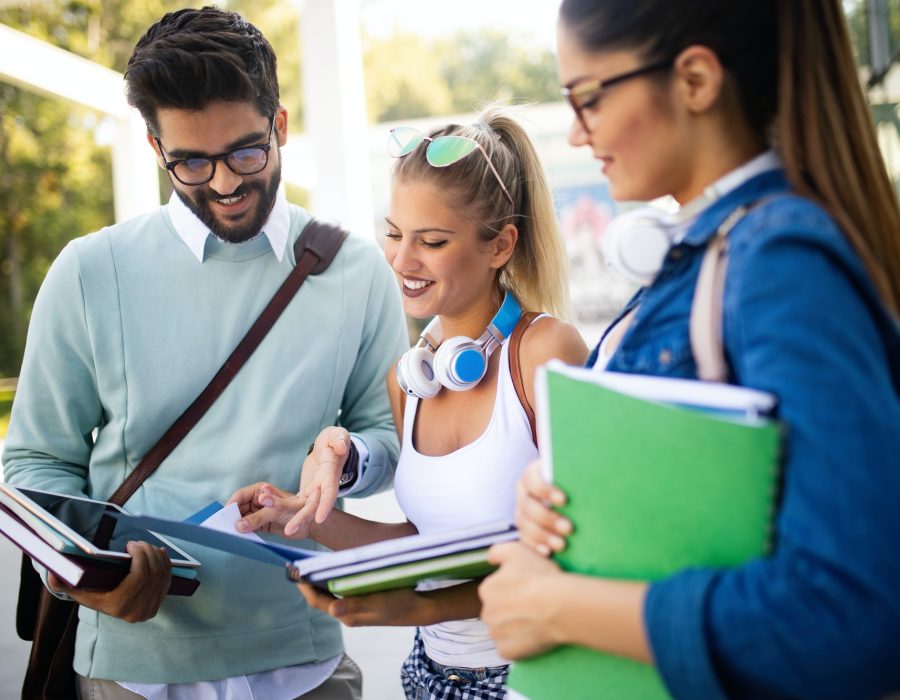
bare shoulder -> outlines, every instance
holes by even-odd
[[[553,359],[559,359],[568,364],[584,364],[590,351],[578,330],[570,323],[548,316],[534,321],[524,333],[521,340],[520,355],[524,369],[533,368]]]

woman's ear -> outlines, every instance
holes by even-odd
[[[716,106],[722,96],[725,77],[724,69],[718,55],[706,46],[695,45],[685,48],[674,61],[674,72],[677,83],[679,96],[690,113],[699,114],[708,112]]]
[[[509,260],[512,256],[518,237],[518,231],[516,226],[511,223],[507,223],[490,243],[492,255],[490,267],[494,269],[499,269],[506,265]]]

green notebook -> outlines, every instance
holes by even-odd
[[[569,496],[569,503],[561,510],[575,525],[564,552],[554,557],[566,571],[624,579],[655,580],[690,566],[732,566],[768,552],[776,496],[781,435],[778,424],[764,415],[775,407],[773,396],[743,388],[696,381],[599,372],[550,363],[537,379],[539,431],[544,469]],[[669,697],[658,674],[652,666],[578,647],[562,647],[540,656],[514,663],[508,686],[529,699],[602,700],[606,698],[641,700]]]
[[[358,595],[391,589],[415,587],[422,580],[464,580],[484,577],[496,568],[487,562],[488,547],[475,550],[452,554],[416,562],[390,566],[372,571],[350,575],[329,580],[327,584],[329,591],[336,595],[347,596]]]

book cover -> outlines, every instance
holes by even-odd
[[[341,595],[357,595],[374,591],[416,586],[421,581],[430,579],[451,580],[464,580],[485,575],[493,569],[487,562],[487,549],[493,544],[517,539],[518,534],[513,525],[505,521],[495,521],[454,530],[405,536],[320,555],[314,558],[296,561],[288,567],[288,577],[295,581],[306,581]]]
[[[616,388],[604,385],[604,374],[554,363],[546,367],[538,377],[538,413],[543,466],[552,480],[568,494],[569,502],[561,510],[575,526],[564,551],[554,557],[563,569],[584,574],[632,580],[656,580],[689,566],[735,566],[768,551],[776,496],[781,433],[777,423],[762,416],[760,408],[775,405],[771,397],[745,389],[684,380],[633,376],[641,397],[628,394],[629,375],[611,375]],[[530,700],[561,697],[573,700],[601,698],[668,698],[660,677],[651,666],[579,647],[563,647],[514,665],[508,685]],[[648,384],[657,384],[664,399],[655,401]],[[711,390],[718,398],[703,400]]]
[[[327,589],[335,595],[350,596],[400,588],[412,588],[424,580],[467,580],[484,576],[496,568],[487,562],[488,546],[481,545],[476,548],[450,554],[431,556],[416,561],[379,567],[377,562],[366,566],[376,566],[357,573],[336,575],[329,569],[312,574],[307,577],[301,577],[296,567],[290,567],[289,576],[296,581],[303,580]]]
[[[44,536],[56,537],[49,533],[31,528],[4,505],[0,503],[0,532],[15,545],[70,586],[100,590],[110,590],[116,587],[129,572],[129,560],[118,561],[87,556],[78,556],[59,551],[55,547],[56,542],[48,542]],[[173,575],[169,591],[169,595],[192,595],[200,583],[196,578],[196,570],[180,570],[176,572],[173,568]]]

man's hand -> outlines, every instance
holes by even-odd
[[[350,450],[350,436],[347,430],[337,427],[327,427],[317,437],[312,451],[305,459],[301,471],[299,496],[305,498],[305,503],[289,524],[290,528],[298,530],[314,522],[320,524],[324,522],[333,509],[337,496],[341,474]]]
[[[156,615],[169,589],[171,580],[171,563],[164,549],[156,547],[144,542],[129,542],[126,546],[126,550],[132,557],[130,571],[117,587],[109,591],[97,591],[70,587],[50,572],[48,582],[53,591],[66,594],[83,606],[132,623],[149,620]]]
[[[298,528],[291,523],[305,502],[304,498],[279,488],[267,482],[258,482],[237,490],[229,499],[227,503],[237,503],[243,518],[236,523],[236,529],[241,532],[262,531],[299,539],[307,538],[310,533],[309,522]]]

